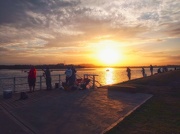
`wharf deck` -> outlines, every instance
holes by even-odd
[[[5,134],[69,134],[85,134],[97,134],[104,133],[108,130],[113,127],[146,101],[153,96],[149,94],[135,93],[128,93],[116,91],[110,91],[105,88],[100,88],[96,89],[80,90],[71,91],[67,91],[58,89],[54,89],[50,91],[45,91],[45,90],[28,93],[28,100],[19,100],[19,94],[13,94],[13,97],[9,99],[4,99],[0,95],[0,131]]]

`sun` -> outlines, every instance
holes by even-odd
[[[118,62],[120,58],[120,53],[114,48],[110,46],[108,46],[104,48],[100,50],[99,49],[99,54],[98,55],[100,62],[101,62],[106,65],[114,65],[118,64]]]
[[[101,50],[99,54],[99,57],[102,62],[106,64],[112,64],[117,62],[118,60],[118,55],[116,51],[110,48],[106,48],[102,50]]]

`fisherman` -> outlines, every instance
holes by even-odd
[[[70,83],[70,79],[72,75],[72,70],[69,65],[65,72],[66,76],[66,85],[69,85]]]
[[[52,88],[51,79],[51,75],[49,67],[46,67],[46,70],[42,69],[43,70],[45,74],[46,84],[47,90],[51,90]]]
[[[33,93],[34,92],[36,80],[36,70],[34,66],[33,65],[28,73],[28,82],[30,91],[31,93],[33,89]]]
[[[150,70],[152,76],[153,74],[153,67],[154,66],[150,65]]]
[[[127,74],[129,81],[131,78],[131,70],[128,66],[126,71],[127,73]]]
[[[144,67],[142,67],[142,74],[144,78],[146,76]]]

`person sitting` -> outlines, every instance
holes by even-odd
[[[90,80],[91,79],[85,78],[84,77],[84,81],[82,85],[81,84],[82,89],[86,89],[86,86],[89,84]]]

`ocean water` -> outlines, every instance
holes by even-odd
[[[125,81],[129,80],[128,79],[126,69],[127,68],[86,68],[82,69],[77,69],[77,78],[83,78],[84,74],[94,74],[99,75],[95,77],[96,81],[98,81],[96,84],[96,86],[105,85],[113,84]],[[28,90],[29,88],[27,82],[27,73],[21,70],[10,70],[2,69],[4,70],[0,70],[0,94],[2,94],[2,91],[8,89],[14,89],[14,78],[15,80],[15,85],[16,83],[15,90],[17,91],[21,91]],[[51,74],[52,76],[52,84],[53,86],[58,82],[59,78],[59,73],[61,76],[60,78],[62,83],[63,82],[65,81],[65,76],[64,74],[65,70],[52,70]],[[141,68],[131,68],[131,79],[134,79],[142,77],[142,75]],[[36,84],[36,89],[39,89],[40,87],[40,77],[37,77]],[[145,68],[146,75],[148,76],[150,75],[150,71],[149,68]],[[41,76],[43,75],[43,71],[39,70],[37,72],[37,76]],[[46,78],[42,77],[43,85],[42,83],[42,88],[45,88],[45,79]],[[157,71],[156,67],[154,70],[154,73],[158,72]]]

